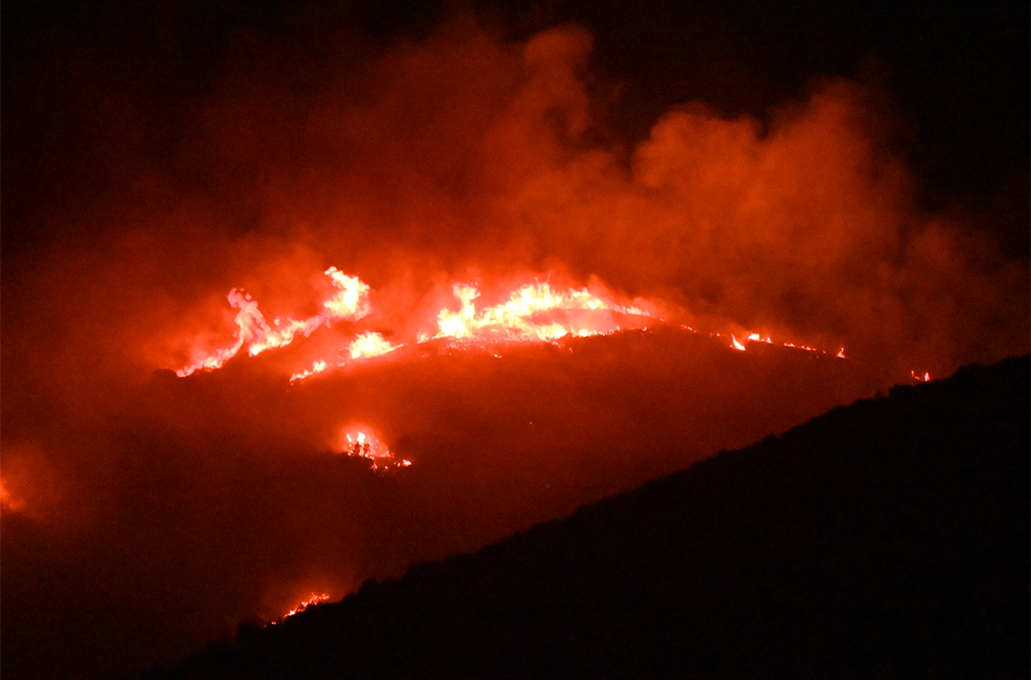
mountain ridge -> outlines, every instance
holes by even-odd
[[[320,605],[267,629],[242,626],[235,641],[208,646],[174,671],[154,670],[146,678],[260,677],[840,677],[936,675],[942,677],[1028,677],[1029,525],[1030,358],[1023,356],[988,367],[968,366],[947,380],[893,388],[888,395],[837,408],[787,432],[734,451],[726,451],[629,492],[580,508],[567,518],[544,523],[478,551],[412,567],[400,580],[366,584],[338,604]]]

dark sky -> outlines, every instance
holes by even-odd
[[[5,3],[2,7],[0,272],[2,350],[3,602],[4,677],[95,677],[174,660],[249,618],[275,618],[316,588],[340,598],[367,578],[396,575],[414,561],[470,549],[728,447],[742,446],[921,371],[944,376],[961,365],[1029,351],[1029,50],[1027,4],[799,3],[357,3],[330,11],[314,3]],[[843,363],[782,350],[739,354],[706,337],[665,331],[482,354],[410,350],[394,358],[290,387],[287,378],[335,339],[369,329],[408,344],[433,326],[455,283],[477,281],[488,305],[535,276],[560,284],[601,286],[620,299],[652,302],[669,319],[712,332],[752,331],[849,355]],[[275,353],[234,359],[219,371],[178,379],[170,372],[233,340],[228,290],[243,287],[273,316],[310,316],[326,293],[329,265],[369,283],[373,313]],[[390,477],[334,453],[344,426],[367,425],[415,465]]]
[[[612,135],[629,144],[645,137],[658,116],[672,105],[701,99],[722,116],[748,114],[767,120],[772,109],[805,98],[813,83],[830,76],[856,78],[882,86],[899,121],[890,141],[916,173],[922,199],[935,209],[958,201],[964,209],[1000,203],[1023,216],[1028,173],[1028,10],[1025,3],[999,2],[770,3],[756,2],[629,3],[617,2],[484,3],[470,8],[458,3],[351,3],[336,9],[316,8],[314,3],[163,3],[160,8],[143,3],[9,2],[4,3],[4,103],[5,215],[22,216],[63,182],[97,192],[100,179],[86,170],[130,118],[142,118],[148,129],[130,143],[143,154],[167,155],[197,101],[210,96],[228,62],[247,63],[247,68],[275,70],[298,90],[322,85],[327,62],[366,59],[398,40],[418,40],[455,13],[470,12],[505,40],[519,40],[563,21],[586,25],[595,38],[591,61],[592,84],[607,94],[604,128],[593,132]],[[1027,221],[1019,229],[999,226],[1015,253],[1027,254]],[[133,113],[104,110],[104,106],[132,105]],[[85,86],[98,78],[101,92]]]

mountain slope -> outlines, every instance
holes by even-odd
[[[1028,357],[988,367],[968,367],[946,381],[892,389],[890,396],[839,408],[783,435],[709,460],[631,492],[581,509],[569,518],[539,526],[473,554],[412,568],[400,581],[367,584],[339,604],[318,606],[275,627],[241,630],[237,641],[209,647],[171,673],[156,670],[151,677],[700,677],[1027,677],[1029,662],[1029,396]]]

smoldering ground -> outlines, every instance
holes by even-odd
[[[908,124],[876,80],[816,79],[760,116],[717,114],[718,105],[672,99],[643,139],[622,138],[609,127],[620,86],[591,69],[596,37],[582,26],[563,24],[519,42],[464,16],[406,38],[381,42],[341,29],[328,44],[300,45],[257,27],[230,30],[210,66],[197,73],[169,63],[132,67],[87,38],[69,36],[62,55],[21,78],[41,77],[50,87],[26,105],[57,116],[56,122],[30,124],[31,110],[5,122],[4,145],[16,162],[5,183],[3,282],[4,671],[38,676],[119,673],[173,658],[253,617],[275,618],[315,589],[342,596],[366,578],[396,575],[414,561],[470,549],[725,448],[743,445],[888,385],[914,369],[942,376],[969,361],[989,361],[1028,350],[1028,261],[1006,257],[986,232],[922,206],[915,176],[894,144]],[[478,280],[498,299],[510,282],[550,276],[576,286],[595,280],[623,298],[651,300],[669,321],[715,331],[753,330],[799,344],[848,351],[847,363],[785,350],[739,354],[700,336],[670,329],[490,353],[410,353],[290,386],[289,373],[307,365],[322,335],[256,358],[237,357],[219,371],[179,380],[166,371],[233,341],[228,289],[246,288],[269,316],[309,316],[328,291],[322,272],[331,264],[370,283],[373,314],[338,334],[369,328],[401,343],[429,330],[455,282]],[[342,429],[353,422],[372,428],[414,467],[383,476],[333,450]]]

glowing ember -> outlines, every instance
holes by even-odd
[[[929,372],[925,372],[922,377],[914,371],[911,370],[911,377],[915,380],[919,382],[929,382],[931,378],[930,377]]]
[[[329,600],[330,595],[325,593],[321,594],[312,593],[308,599],[304,600],[288,612],[279,620],[270,622],[272,626],[282,621],[288,618],[304,611],[309,608]]]

